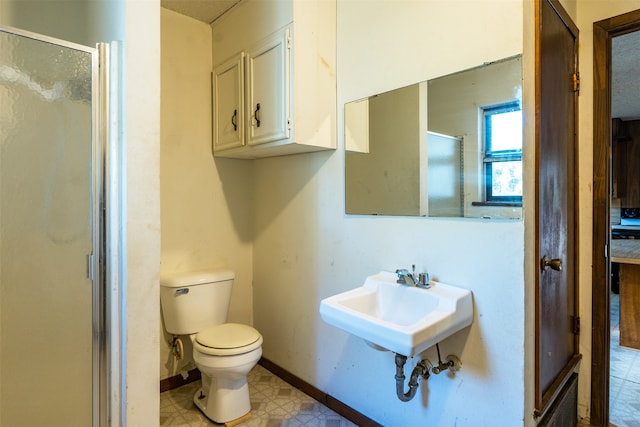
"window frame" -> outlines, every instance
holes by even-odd
[[[520,149],[502,150],[491,150],[491,117],[495,115],[522,110],[521,104],[519,100],[514,100],[481,108],[483,128],[483,156],[482,163],[484,190],[484,199],[487,204],[505,204],[522,206],[522,195],[516,196],[499,196],[493,195],[493,167],[494,163],[508,162],[518,161],[522,163],[522,146]]]

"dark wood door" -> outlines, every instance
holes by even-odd
[[[575,157],[577,92],[579,85],[577,70],[577,28],[564,10],[556,0],[538,0],[537,5],[537,86],[536,90],[537,124],[536,134],[537,212],[536,224],[537,228],[536,256],[539,263],[536,284],[536,391],[536,415],[542,415],[568,379],[579,359],[577,335],[579,326],[577,311],[576,273],[576,218]]]

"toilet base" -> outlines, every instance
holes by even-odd
[[[202,387],[198,389],[193,398],[194,404],[211,420],[217,423],[226,423],[242,417],[249,413],[251,408],[250,404],[248,384],[245,376],[244,380],[232,381],[225,381],[226,384],[216,384],[217,386]]]

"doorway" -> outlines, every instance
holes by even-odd
[[[611,64],[613,39],[625,35],[640,31],[640,10],[594,23],[594,93],[593,210],[593,226],[592,321],[591,412],[591,424],[595,426],[608,426],[612,413],[610,405],[613,390],[611,382],[610,373],[613,367],[612,354],[610,350],[612,321],[611,316],[611,261],[612,257],[611,222],[611,196],[613,195],[612,164],[613,145],[612,138],[613,131],[612,94],[612,73]]]
[[[0,27],[0,220],[0,399],[0,425],[96,426],[107,425],[107,386],[106,299],[104,263],[103,143],[106,118],[101,117],[105,74],[98,67],[107,47],[90,48],[24,31]]]

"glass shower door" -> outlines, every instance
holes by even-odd
[[[0,426],[95,426],[98,354],[96,319],[100,309],[99,280],[91,280],[97,254],[95,192],[98,168],[93,165],[97,156],[93,134],[95,72],[97,55],[94,49],[0,28]]]

